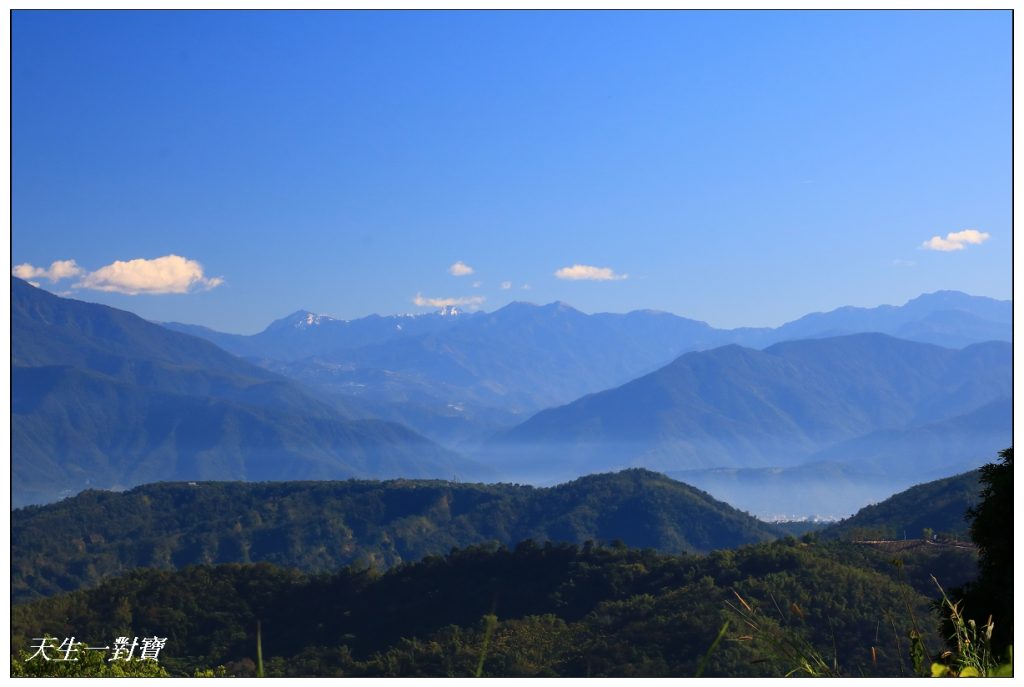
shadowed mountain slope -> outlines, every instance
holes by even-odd
[[[206,341],[160,327],[121,310],[57,297],[12,277],[12,505],[52,501],[88,487],[123,488],[157,480],[381,477],[402,476],[416,477],[487,474],[476,465],[401,426],[385,422],[345,419],[335,408],[312,397],[293,382],[232,356]]]
[[[544,470],[549,479],[636,464],[665,471],[728,467],[738,468],[795,466],[828,447],[884,430],[902,430],[978,411],[978,422],[989,422],[986,405],[1009,397],[1011,390],[1011,345],[996,341],[956,350],[896,339],[879,333],[779,343],[762,351],[733,346],[685,354],[664,368],[629,383],[538,414],[522,424],[495,437],[478,455],[518,478]],[[1008,419],[999,413],[993,424],[1000,428]]]

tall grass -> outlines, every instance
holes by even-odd
[[[932,575],[932,579],[942,596],[942,606],[948,610],[954,633],[949,639],[951,647],[955,645],[955,650],[947,650],[940,655],[938,660],[931,664],[931,675],[937,677],[944,676],[967,677],[1011,677],[1013,673],[1012,668],[1012,646],[1008,649],[1009,654],[1005,663],[1000,663],[992,651],[991,641],[994,624],[991,615],[985,624],[979,627],[974,619],[965,619],[960,608],[961,601],[954,602],[950,600],[937,580]]]
[[[261,631],[261,622],[257,619],[256,647],[257,663],[256,676],[261,678],[265,677],[262,652]]]
[[[474,675],[476,677],[481,677],[483,674],[484,664],[489,647],[489,643],[497,625],[497,618],[495,614],[484,615],[485,628],[481,651],[476,669]]]
[[[731,609],[753,633],[739,637],[740,641],[752,641],[756,639],[765,644],[770,655],[785,665],[793,667],[784,675],[788,677],[799,675],[814,677],[841,677],[835,656],[829,661],[807,641],[794,632],[775,624],[759,610],[749,604],[738,592],[732,591],[740,605],[726,602]]]
[[[909,658],[915,675],[938,677],[1013,677],[1012,645],[1004,662],[1000,661],[992,651],[991,641],[994,624],[991,615],[985,624],[979,626],[974,620],[964,618],[959,602],[951,601],[937,580],[931,576],[942,597],[942,606],[948,610],[954,633],[949,639],[949,649],[936,656],[931,656],[927,653],[916,619],[907,603],[913,628],[907,635],[910,640]],[[777,624],[733,590],[738,603],[727,602],[727,606],[737,614],[751,633],[737,638],[742,641],[759,641],[764,645],[770,657],[788,668],[784,676],[841,677],[835,650],[831,661],[793,630]],[[887,616],[896,637],[896,646],[900,661],[900,669],[903,674],[903,656],[895,620]],[[698,676],[727,628],[727,624],[701,663]],[[872,660],[876,659],[876,648],[871,646]]]

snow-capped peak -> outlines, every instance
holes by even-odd
[[[454,306],[450,306],[446,305],[441,308],[438,312],[439,315],[443,317],[448,316],[457,316],[462,312],[458,308]]]
[[[307,329],[318,326],[325,322],[334,320],[335,319],[325,315],[319,315],[308,311],[301,314],[301,316],[295,321],[293,326],[297,329]]]

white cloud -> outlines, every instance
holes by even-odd
[[[521,289],[525,290],[529,290],[532,288],[530,284],[526,283],[524,283],[521,287]]]
[[[149,294],[187,293],[196,290],[209,290],[221,285],[224,280],[220,277],[205,277],[201,263],[175,255],[168,255],[153,259],[135,259],[127,261],[117,261],[85,275],[74,287],[132,295]]]
[[[892,265],[898,267],[914,267],[917,263],[914,261],[902,259],[892,259]]]
[[[80,275],[85,271],[73,260],[55,260],[48,268],[36,267],[28,263],[23,263],[12,268],[12,274],[17,277],[28,280],[30,279],[45,278],[54,283],[58,281]]]
[[[47,274],[47,270],[44,268],[34,266],[28,263],[22,263],[14,267],[11,272],[13,276],[26,280],[38,278]]]
[[[75,260],[64,260],[51,263],[50,270],[50,280],[57,281],[77,276],[85,271],[76,264]]]
[[[474,269],[461,261],[457,261],[448,268],[450,274],[457,277],[470,275],[474,273]]]
[[[973,229],[967,229],[957,232],[951,232],[947,234],[945,238],[937,235],[922,243],[921,248],[926,249],[946,252],[963,250],[969,244],[980,244],[990,238],[990,234]]]
[[[500,284],[500,288],[503,290],[508,290],[512,288],[512,282],[510,281],[504,281]]]
[[[565,280],[595,280],[599,281],[620,280],[628,279],[628,274],[616,274],[612,268],[576,264],[570,267],[565,267],[561,268],[554,273],[557,278]]]
[[[414,304],[421,307],[463,306],[470,309],[479,308],[487,298],[483,296],[459,297],[441,298],[433,298],[425,297],[418,293],[413,300]]]
[[[473,288],[479,288],[482,286],[482,282],[480,281],[476,281],[472,283]]]

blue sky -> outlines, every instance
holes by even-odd
[[[723,326],[776,325],[814,310],[895,303],[941,288],[1010,299],[1012,276],[1011,16],[1009,12],[15,12],[12,19],[12,266],[54,292],[124,308],[151,319],[190,322],[247,334],[300,307],[340,317],[423,311],[448,298],[493,311],[512,300],[565,301],[587,312],[658,308]]]

